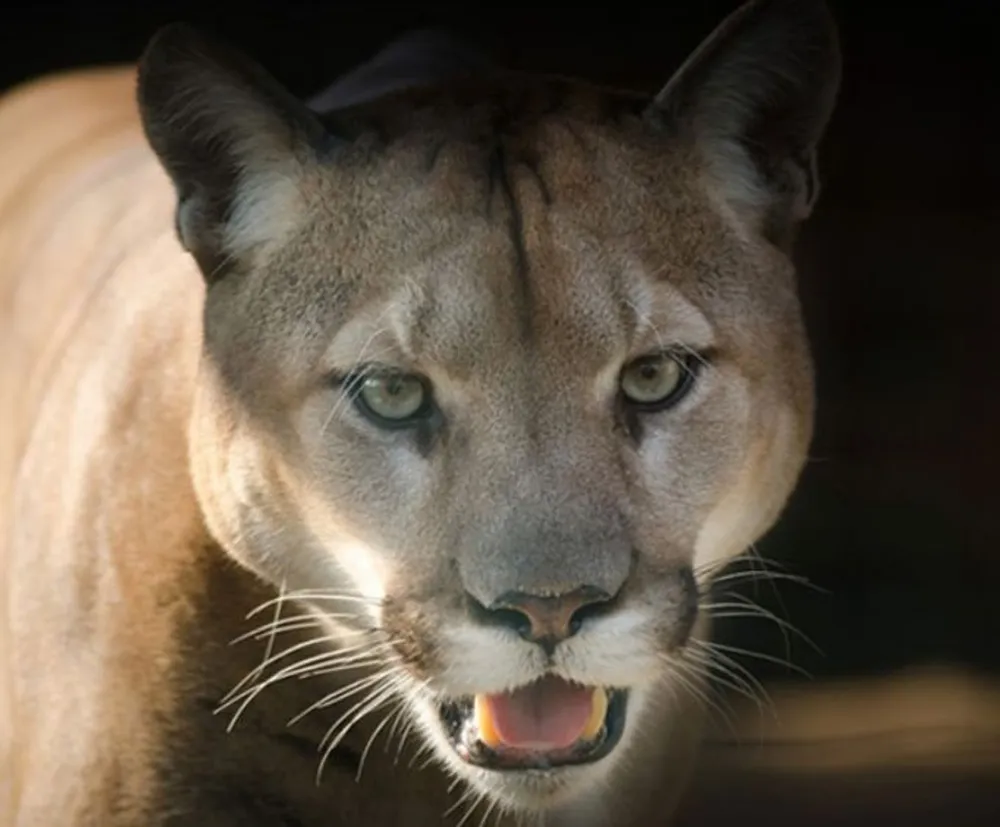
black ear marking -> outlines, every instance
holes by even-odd
[[[176,225],[179,237],[210,281],[222,276],[232,265],[251,255],[257,247],[276,240],[294,218],[295,182],[304,165],[328,141],[328,133],[314,114],[255,63],[232,48],[181,22],[164,27],[153,36],[139,62],[137,96],[142,123],[148,141],[172,180],[179,198]]]
[[[798,223],[809,215],[819,192],[815,151],[831,116],[840,82],[841,61],[836,24],[823,0],[750,0],[724,20],[687,60],[646,109],[644,117],[653,127],[687,134],[703,152],[712,174],[712,186],[753,229],[782,244],[788,241]]]

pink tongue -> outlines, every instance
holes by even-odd
[[[486,701],[489,706],[498,738],[509,748],[549,751],[567,748],[577,742],[582,736],[591,713],[593,689],[574,685],[555,677],[549,677],[514,692],[487,696]]]

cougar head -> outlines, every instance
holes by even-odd
[[[796,483],[811,435],[813,379],[788,249],[818,195],[814,153],[833,106],[840,71],[835,28],[822,1],[752,0],[723,22],[655,97],[619,93],[576,82],[493,71],[394,94],[325,115],[307,108],[250,61],[181,25],[164,29],[150,45],[140,65],[139,98],[147,138],[176,186],[178,235],[207,279],[202,372],[190,430],[193,477],[208,525],[228,554],[326,617],[332,626],[377,629],[386,698],[402,700],[441,761],[506,807],[544,810],[599,786],[634,747],[657,699],[677,682],[673,664],[690,643],[705,578],[769,529]]]

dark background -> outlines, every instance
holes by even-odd
[[[996,26],[989,21],[989,3],[924,1],[920,4],[832,1],[841,24],[846,66],[842,94],[821,155],[826,190],[798,245],[801,284],[818,366],[819,418],[811,462],[786,516],[759,551],[811,580],[824,591],[788,584],[745,589],[747,594],[802,628],[824,652],[794,645],[791,659],[815,676],[873,673],[920,661],[948,661],[999,671],[1000,540],[997,465],[1000,458],[1000,372],[997,368],[1000,287],[997,136],[990,118],[996,103]],[[50,70],[135,59],[157,25],[180,18],[197,23],[246,49],[298,94],[308,95],[409,27],[443,22],[517,67],[549,70],[655,91],[693,47],[737,3],[709,0],[638,5],[602,2],[563,11],[546,7],[356,4],[41,4],[3,11],[0,88]],[[785,657],[784,643],[773,624],[751,620],[722,630],[732,644]],[[777,680],[788,673],[771,662],[752,660],[755,673]]]

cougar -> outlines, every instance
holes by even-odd
[[[0,373],[4,406],[0,477],[4,618],[0,643],[4,824],[19,827],[327,827],[334,825],[528,824],[583,827],[667,824],[697,755],[711,620],[702,600],[716,573],[771,528],[796,485],[812,434],[813,376],[791,255],[796,231],[817,201],[816,149],[833,107],[840,71],[835,24],[819,0],[753,0],[729,16],[654,96],[507,70],[434,35],[405,39],[306,103],[245,57],[182,23],[159,30],[136,65],[68,72],[11,90],[0,103]]]

